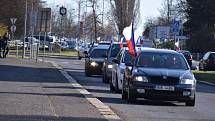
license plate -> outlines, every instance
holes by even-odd
[[[174,86],[162,86],[158,85],[154,88],[157,90],[163,90],[174,91],[175,90]]]

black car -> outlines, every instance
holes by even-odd
[[[102,75],[104,84],[105,83],[109,83],[109,81],[112,77],[112,73],[113,63],[112,61],[117,55],[120,50],[120,43],[115,42],[114,44],[111,44],[107,52],[107,55],[104,61],[103,67],[102,71],[103,69],[103,73]]]
[[[199,64],[199,70],[210,71],[215,71],[215,52],[207,52],[200,61]]]
[[[185,50],[180,50],[179,52],[183,54],[185,57],[190,67],[192,67],[192,56],[190,52]]]
[[[94,47],[87,57],[85,61],[85,75],[87,76],[94,75],[98,75],[102,74],[102,69],[104,61],[104,59],[106,56],[107,51],[109,47],[108,45],[99,45],[101,46]]]
[[[137,98],[142,97],[146,99],[170,101],[176,101],[185,102],[187,106],[194,106],[195,104],[196,81],[196,80],[192,72],[183,55],[175,51],[170,50],[154,49],[148,49],[144,48],[140,53],[134,62],[133,68],[127,68],[126,66],[125,73],[125,77],[123,82],[122,95],[122,99],[128,99],[128,101],[133,101]]]

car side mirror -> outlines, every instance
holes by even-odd
[[[89,53],[86,51],[84,51],[84,54],[87,55]]]
[[[119,59],[118,61],[115,57],[112,61],[114,63],[120,64],[119,63]]]

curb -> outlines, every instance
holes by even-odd
[[[198,82],[212,86],[215,86],[215,84],[209,82],[203,81],[198,81]]]
[[[54,62],[50,61],[44,61],[47,62],[51,63],[54,67],[58,69],[61,74],[68,80],[68,82],[72,83],[73,87],[79,88],[81,88],[76,90],[81,93],[81,94],[85,96],[85,97],[91,104],[92,105],[99,111],[100,115],[104,117],[106,120],[111,121],[122,121],[122,119],[108,106],[95,97],[89,92],[72,77],[59,65]]]

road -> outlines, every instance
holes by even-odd
[[[44,63],[40,62],[36,64],[28,59],[24,60],[20,59],[12,59],[9,58],[5,59],[0,59],[0,121],[107,121],[92,104],[78,91],[74,87],[58,70],[49,63]]]
[[[46,60],[54,62],[63,67],[64,70],[66,71],[75,79],[85,88],[101,101],[105,104],[109,106],[122,120],[129,121],[215,121],[215,87],[201,83],[198,83],[197,86],[196,107],[185,107],[184,103],[172,102],[162,102],[145,100],[141,99],[133,104],[130,104],[126,101],[121,100],[121,95],[119,94],[113,93],[109,91],[109,85],[102,83],[102,79],[98,76],[90,77],[86,77],[84,73],[84,60],[79,61],[79,60],[66,59],[62,59],[46,58]]]

